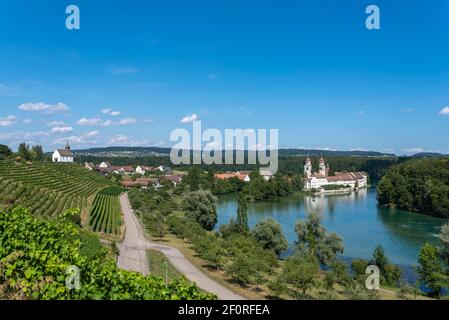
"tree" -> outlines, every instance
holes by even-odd
[[[189,186],[191,192],[199,190],[200,187],[201,173],[200,169],[196,166],[193,166],[189,168],[188,175],[187,175],[184,180]]]
[[[440,241],[442,242],[442,246],[440,250],[442,257],[449,266],[449,223],[448,223],[444,225],[443,225],[440,232],[439,237]]]
[[[239,253],[236,257],[233,263],[229,265],[229,266],[226,270],[226,274],[231,277],[234,281],[238,283],[242,286],[244,286],[250,283],[252,279],[253,274],[256,267],[255,261],[253,260],[251,256],[247,256]]]
[[[249,231],[248,223],[247,206],[247,200],[245,195],[240,195],[238,199],[237,222],[236,220],[237,226],[240,232],[245,233]]]
[[[24,142],[22,143],[20,143],[18,149],[18,154],[22,159],[27,160],[31,160],[31,155],[29,150],[29,146]]]
[[[442,282],[444,278],[443,268],[439,254],[438,249],[427,242],[421,249],[418,260],[417,272],[420,278],[420,282],[428,287],[431,291],[431,295],[435,297],[439,297],[443,286]]]
[[[161,214],[151,214],[148,216],[144,216],[145,225],[148,230],[153,237],[159,237],[159,240],[163,240],[162,239],[165,235],[164,219]]]
[[[373,253],[373,255],[369,263],[377,266],[379,269],[381,277],[381,282],[387,285],[393,286],[398,285],[402,272],[400,268],[394,264],[390,264],[388,259],[382,246],[381,245],[377,245]]]
[[[204,260],[208,261],[211,267],[215,269],[217,269],[221,266],[223,258],[224,251],[222,246],[219,242],[215,240],[216,241],[208,241],[201,255],[201,256]]]
[[[199,223],[204,229],[208,230],[212,230],[217,222],[217,198],[209,191],[204,191],[200,190],[200,191],[191,192],[186,195],[183,201],[183,207],[186,212],[186,216],[190,219],[195,221]]]
[[[298,221],[295,227],[295,230],[298,237],[297,244],[297,249],[301,251],[305,250],[310,254],[317,257],[321,263],[326,265],[336,258],[336,254],[342,254],[344,249],[343,245],[343,241],[340,236],[335,233],[328,234],[325,229],[321,224],[321,217],[315,213],[311,213],[306,221]]]
[[[282,272],[282,278],[286,283],[291,285],[297,290],[301,290],[303,296],[305,296],[308,290],[312,288],[316,284],[320,267],[318,260],[314,256],[307,253],[301,253],[288,258],[285,262]]]
[[[300,175],[296,175],[292,177],[291,184],[293,190],[296,191],[302,191],[304,187],[304,178]]]
[[[252,232],[252,234],[260,245],[265,249],[274,251],[278,255],[284,251],[288,249],[288,243],[285,237],[281,228],[280,224],[270,218],[265,220],[259,220],[256,224]]]
[[[44,153],[41,145],[36,145],[32,147],[32,151],[34,155],[34,159],[38,160],[40,161],[44,159]]]
[[[11,149],[7,146],[2,144],[0,144],[0,159],[3,159],[9,157],[12,153]]]
[[[373,253],[372,260],[371,258],[370,264],[373,264],[377,266],[381,272],[382,273],[385,271],[386,267],[389,263],[387,256],[386,256],[383,248],[381,245],[377,245]]]
[[[346,286],[350,281],[350,277],[348,275],[346,270],[346,266],[343,262],[339,261],[333,261],[330,265],[330,269],[326,272],[325,277],[325,284],[328,290],[333,290],[333,285],[338,284],[342,286]]]

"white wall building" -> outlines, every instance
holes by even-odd
[[[310,158],[307,158],[304,166],[304,170],[306,177],[305,184],[304,186],[306,190],[319,189],[327,185],[334,185],[347,186],[351,188],[362,188],[368,186],[368,175],[364,172],[348,172],[342,173],[337,171],[334,176],[329,176],[329,166],[325,164],[325,160],[321,157],[319,164],[319,173],[312,173],[312,167]]]
[[[66,149],[56,149],[53,154],[52,157],[52,161],[58,163],[72,163],[74,162],[74,158],[73,154],[70,150],[70,147],[68,143],[67,144],[65,148]]]

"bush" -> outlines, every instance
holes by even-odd
[[[20,208],[15,208],[11,210],[0,210],[0,277],[0,282],[6,291],[14,293],[16,298],[49,300],[58,299],[105,299],[109,300],[116,299],[120,300],[137,299],[154,300],[177,299],[211,299],[215,296],[200,291],[195,285],[187,283],[184,279],[178,279],[166,285],[162,278],[149,275],[145,276],[137,273],[119,269],[116,265],[114,260],[106,256],[87,256],[85,251],[81,250],[82,242],[79,229],[72,223],[61,217],[51,220],[41,220],[30,215],[27,210]],[[71,290],[66,286],[67,268],[72,265],[80,268],[80,290]]]

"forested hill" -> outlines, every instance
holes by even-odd
[[[137,156],[160,156],[169,155],[171,151],[171,148],[150,147],[105,147],[103,148],[93,148],[81,150],[72,150],[76,155],[91,156],[106,156],[106,155],[118,157]],[[326,157],[344,156],[363,157],[394,157],[394,154],[385,153],[373,151],[343,151],[329,150],[307,149],[279,149],[279,156],[304,156],[317,157],[321,156]],[[245,151],[246,154],[249,151]]]
[[[430,215],[449,218],[449,158],[427,159],[417,159],[411,160],[390,168],[382,179],[378,186],[378,201],[380,205],[394,206],[400,209],[419,212]]]

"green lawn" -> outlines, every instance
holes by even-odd
[[[173,266],[163,254],[159,251],[155,250],[147,250],[147,254],[149,269],[150,273],[154,275],[163,277],[165,280],[166,272],[166,267],[167,269],[168,282],[180,276],[180,274]],[[167,264],[164,263],[167,262]]]

